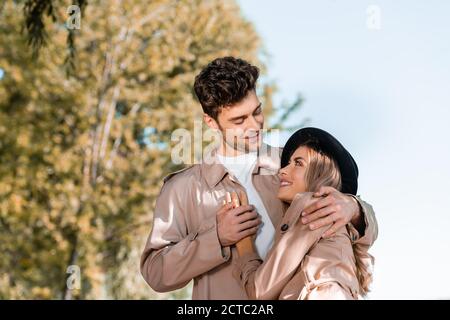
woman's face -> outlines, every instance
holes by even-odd
[[[281,168],[279,172],[280,184],[279,190],[277,195],[280,200],[291,203],[293,199],[296,194],[306,191],[305,177],[305,172],[308,161],[309,156],[308,152],[309,148],[305,146],[300,146],[292,155],[288,163],[285,167]]]

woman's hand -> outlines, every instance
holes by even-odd
[[[254,245],[254,241],[255,233],[242,239],[236,243],[236,246],[239,256],[242,256],[247,253],[251,253],[256,251]],[[246,193],[241,191],[239,195],[235,192],[227,193],[227,201],[232,204],[235,209],[241,206],[248,206],[248,199]],[[258,216],[258,221],[261,221]]]
[[[261,223],[261,221],[256,212],[254,206],[248,205],[240,205],[239,200],[236,193],[232,191],[231,196],[227,195],[227,201],[224,200],[224,204],[217,214],[217,227],[219,240],[222,246],[230,246],[245,238],[250,236],[256,233]]]

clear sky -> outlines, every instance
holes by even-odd
[[[353,155],[360,168],[359,194],[374,207],[379,224],[379,237],[370,252],[376,257],[375,279],[369,299],[450,299],[450,212],[448,202],[450,198],[450,39],[450,1],[400,0],[373,1],[357,0],[273,1],[263,0],[239,0],[243,14],[254,23],[270,56],[268,63],[270,79],[276,80],[280,90],[274,101],[293,99],[298,91],[306,98],[303,109],[289,119],[289,125],[299,123],[305,116],[312,120],[307,124],[322,128],[334,134]],[[377,9],[381,20],[376,20]]]

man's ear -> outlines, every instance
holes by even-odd
[[[203,119],[205,123],[208,127],[212,129],[217,130],[219,129],[219,126],[216,120],[207,114],[205,112],[203,115]]]

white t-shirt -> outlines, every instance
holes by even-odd
[[[275,229],[272,223],[264,205],[258,193],[254,187],[252,181],[252,174],[257,158],[257,153],[253,152],[234,157],[226,157],[218,154],[218,159],[225,167],[230,174],[245,188],[248,198],[250,204],[255,206],[257,212],[261,217],[262,222],[256,236],[255,243],[256,249],[261,258],[264,259],[267,253],[272,245],[275,233]]]

